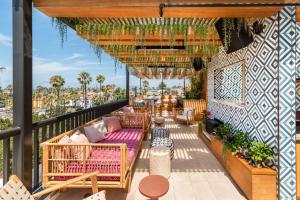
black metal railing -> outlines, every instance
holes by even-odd
[[[108,114],[128,104],[128,100],[122,100],[110,103],[109,103],[94,107],[79,111],[52,118],[39,122],[33,123],[33,183],[33,191],[37,189],[41,185],[40,174],[41,171],[40,166],[41,162],[40,143],[41,143],[51,138],[60,134],[78,127],[94,119],[98,118],[103,115]]]
[[[16,128],[11,128],[0,132],[0,140],[2,143],[2,167],[3,183],[5,184],[8,180],[12,172],[12,165],[13,161],[12,154],[12,144],[13,138],[21,133],[21,129],[18,127],[14,127]]]

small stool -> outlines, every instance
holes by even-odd
[[[174,144],[172,139],[164,137],[157,137],[155,138],[151,141],[150,148],[157,147],[167,147],[170,151],[170,159],[173,159],[174,155]]]
[[[156,126],[160,127],[164,126],[165,122],[165,118],[163,117],[155,117],[154,122]]]
[[[144,196],[148,197],[152,200],[158,200],[159,197],[161,197],[167,193],[169,189],[169,183],[167,179],[161,176],[157,175],[151,175],[142,179],[139,185],[139,190]]]
[[[159,175],[169,178],[171,173],[171,169],[170,152],[169,148],[161,146],[157,147],[155,147],[151,148],[150,153],[150,175]]]

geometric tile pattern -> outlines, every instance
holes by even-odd
[[[214,98],[220,100],[224,100],[233,102],[240,103],[242,99],[242,85],[243,77],[242,79],[243,65],[243,61],[242,63],[238,63],[231,66],[220,69],[216,69],[214,72]]]
[[[208,108],[212,116],[225,122],[229,122],[237,129],[249,132],[251,138],[264,142],[273,147],[276,153],[276,138],[278,131],[278,112],[277,107],[278,103],[278,53],[277,49],[278,45],[278,23],[277,16],[265,18],[260,21],[264,24],[265,28],[263,33],[259,35],[254,35],[254,42],[247,47],[227,55],[222,47],[221,48],[218,55],[212,59],[208,67]],[[221,101],[215,101],[214,94],[214,88],[215,84],[214,71],[240,62],[245,63],[245,91],[244,106],[239,106],[225,103]]]
[[[300,23],[298,23],[296,24],[297,30],[297,34],[296,38],[297,36],[296,43],[297,41],[296,52],[296,75],[297,73],[296,77],[300,79]],[[300,83],[296,83],[296,111],[300,111]]]
[[[211,113],[211,116],[232,124],[234,128],[249,132],[251,138],[265,142],[273,148],[277,159],[275,160],[279,174],[279,199],[295,199],[296,194],[295,163],[295,131],[296,89],[295,79],[296,75],[296,36],[295,7],[286,7],[274,16],[262,19],[260,20],[264,25],[264,29],[263,33],[254,36],[254,41],[248,47],[227,55],[222,47],[221,47],[218,55],[214,57],[208,66],[208,109]],[[216,100],[214,97],[214,89],[215,85],[214,74],[215,70],[228,66],[241,61],[245,63],[245,101],[243,106]],[[300,73],[300,62],[298,58],[297,69]],[[300,26],[297,25],[298,31],[300,30]]]
[[[300,111],[300,83],[296,83],[296,111]]]
[[[296,41],[297,43],[296,46],[297,44],[296,49],[296,66],[297,74],[297,78],[300,78],[300,22],[296,24],[297,32]]]
[[[295,147],[296,133],[296,92],[296,37],[297,33],[296,26],[296,10],[294,6],[290,6],[283,9],[279,12],[279,137],[279,185],[279,195],[280,199],[295,199],[296,195],[296,172],[295,174],[296,166],[296,145]]]

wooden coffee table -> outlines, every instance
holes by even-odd
[[[165,177],[157,175],[151,175],[142,179],[139,185],[139,190],[144,196],[148,197],[152,200],[158,200],[158,198],[164,195],[168,192],[169,188],[169,183],[167,179]]]

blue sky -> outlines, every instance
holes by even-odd
[[[69,28],[67,38],[62,48],[60,37],[57,29],[52,25],[51,18],[48,17],[34,8],[33,11],[33,85],[34,89],[38,85],[49,86],[49,78],[54,75],[60,75],[66,79],[66,86],[78,87],[77,77],[80,72],[85,71],[89,72],[93,78],[93,81],[90,86],[93,87],[98,85],[94,78],[99,74],[103,74],[106,78],[105,84],[111,84],[113,83],[120,87],[125,87],[125,67],[115,70],[113,59],[108,55],[103,55],[101,62],[90,47],[89,43],[77,36],[75,32]],[[4,87],[7,85],[12,83],[12,17],[11,0],[1,0],[0,13],[0,66],[7,68],[2,72],[0,72],[0,86]],[[175,85],[183,85],[183,82],[179,80],[169,80],[165,82],[170,86]],[[131,75],[130,80],[131,87],[139,85],[139,80]],[[149,80],[151,86],[157,86],[160,82],[156,80]]]

